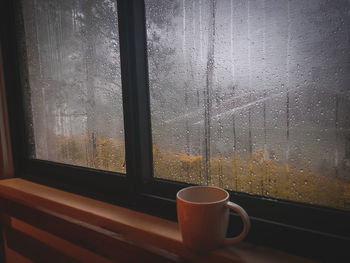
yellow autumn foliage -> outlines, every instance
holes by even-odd
[[[264,150],[257,151],[250,155],[242,156],[235,154],[227,157],[217,156],[211,156],[209,164],[209,176],[206,175],[203,155],[193,155],[167,150],[153,144],[154,176],[160,178],[196,184],[205,184],[219,186],[231,190],[269,197],[296,201],[332,207],[342,209],[350,209],[350,182],[330,176],[320,175],[310,170],[301,170],[267,158]],[[59,160],[65,163],[93,168],[126,173],[124,142],[109,138],[109,139],[96,137],[96,155],[93,162],[93,166],[88,166],[87,145],[88,141],[86,136],[58,136]]]

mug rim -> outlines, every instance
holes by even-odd
[[[182,189],[177,192],[176,197],[179,200],[185,203],[196,205],[205,205],[222,203],[228,201],[229,197],[229,193],[224,189],[219,187],[213,186],[190,186]],[[217,201],[205,202],[201,202],[189,201],[182,198],[179,195],[181,192],[189,190],[195,188],[205,188],[216,189],[222,191],[226,194],[226,197]]]

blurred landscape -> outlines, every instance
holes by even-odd
[[[292,0],[145,0],[149,81],[153,143],[154,177],[198,184],[214,185],[240,192],[350,210],[350,2],[346,0]],[[23,2],[24,40],[22,44],[28,69],[24,90],[28,128],[33,158],[126,173],[118,24],[116,1],[68,0],[32,0]]]

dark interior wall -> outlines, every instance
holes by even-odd
[[[7,178],[12,177],[13,173],[13,168],[11,154],[10,139],[10,135],[8,127],[7,104],[6,106],[5,93],[3,73],[3,61],[1,51],[1,38],[0,40],[0,178]]]

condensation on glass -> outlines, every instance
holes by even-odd
[[[122,100],[117,9],[117,3],[113,0],[100,1],[84,0],[22,0],[25,48],[27,64],[29,91],[30,96],[26,104],[26,114],[30,116],[28,123],[34,147],[32,158],[119,172],[125,172],[125,157]]]
[[[166,0],[146,0],[146,9],[153,145],[154,171],[156,177],[198,184],[214,185],[242,192],[333,207],[350,210],[350,56],[350,7],[347,1],[305,0],[250,0],[245,1],[229,0]]]

